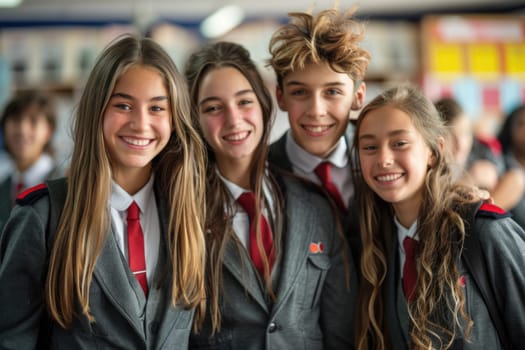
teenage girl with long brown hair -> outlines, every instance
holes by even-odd
[[[472,199],[473,189],[459,186],[452,177],[445,139],[447,132],[432,102],[413,86],[400,86],[385,91],[363,108],[357,122],[354,144],[356,152],[356,169],[360,170],[356,182],[362,244],[359,308],[357,322],[357,349],[501,349],[505,340],[515,349],[520,348],[525,337],[525,274],[525,232],[501,209],[488,203],[476,202]],[[481,253],[486,263],[484,276],[495,295],[495,300],[485,300],[473,277],[473,271],[466,268],[464,246],[468,234],[480,241]],[[488,303],[495,304],[501,317],[505,339],[500,338],[493,319],[489,313]]]

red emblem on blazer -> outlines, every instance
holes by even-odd
[[[460,286],[464,288],[466,285],[466,278],[463,274],[462,276],[460,276],[459,280]]]
[[[314,254],[322,253],[324,250],[324,246],[322,242],[311,242],[309,248],[310,252]]]

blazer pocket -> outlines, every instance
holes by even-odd
[[[210,335],[207,331],[203,332],[205,334],[196,334],[192,333],[189,339],[189,345],[188,349],[211,350],[226,350],[232,348],[232,343],[233,337],[231,333],[228,329],[221,329],[221,332],[215,333],[214,335]]]
[[[305,290],[304,307],[310,309],[315,308],[319,302],[327,272],[331,266],[330,258],[326,255],[322,254],[308,255],[306,271],[306,280],[305,282],[306,286]]]

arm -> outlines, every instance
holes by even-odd
[[[498,181],[497,185],[491,192],[494,202],[506,210],[510,210],[516,206],[522,198],[525,192],[525,178],[523,170],[518,168],[512,168],[503,174]]]
[[[503,320],[512,348],[520,348],[522,342],[525,337],[525,300],[525,259],[525,231],[510,218],[496,220],[492,219],[477,218],[476,229],[479,234],[482,248],[487,264],[488,279],[496,297],[496,303],[503,316]]]
[[[331,260],[331,266],[327,274],[321,297],[321,325],[324,336],[324,346],[326,350],[350,349],[354,349],[354,323],[357,299],[357,273],[354,267],[354,257],[351,256],[348,244],[343,244],[342,239],[339,234],[334,233],[334,239]],[[344,248],[345,254],[342,253]]]
[[[34,206],[18,206],[14,208],[0,238],[0,316],[0,349],[36,349],[41,319],[45,311],[43,292],[47,264],[46,257],[45,230],[48,206],[47,199],[42,199]]]

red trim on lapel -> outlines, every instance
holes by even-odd
[[[31,204],[44,195],[48,193],[48,189],[45,183],[41,183],[41,184],[35,186],[27,189],[19,194],[16,199],[16,203],[20,205],[24,205]]]
[[[510,214],[508,213],[503,209],[496,205],[488,203],[483,203],[478,210],[477,214],[475,215],[479,216],[493,218],[497,219],[499,218],[510,217]]]

